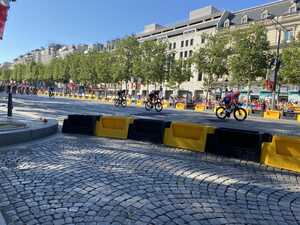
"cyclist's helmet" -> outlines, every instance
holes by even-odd
[[[233,93],[234,98],[235,97],[239,97],[241,93],[239,92],[241,91],[237,91]]]

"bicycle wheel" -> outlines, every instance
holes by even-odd
[[[145,108],[147,111],[151,111],[152,107],[152,106],[151,102],[147,101],[146,103],[145,101]]]
[[[156,102],[155,105],[155,109],[157,112],[161,112],[163,110],[163,106],[161,102]]]
[[[124,109],[127,105],[127,101],[123,99],[122,101],[121,99],[121,104]]]
[[[119,99],[115,99],[114,104],[115,107],[119,107],[120,104]]]
[[[238,121],[244,121],[247,117],[247,111],[245,109],[241,108],[238,108],[234,110],[234,118]]]
[[[222,120],[226,119],[227,114],[226,116],[226,111],[225,107],[218,107],[216,110],[216,114],[217,118],[222,119]]]

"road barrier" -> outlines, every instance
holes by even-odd
[[[264,118],[267,119],[279,120],[281,117],[281,112],[279,111],[274,111],[270,110],[265,112],[264,113]]]
[[[300,172],[300,137],[291,137],[273,136],[269,134],[252,131],[224,128],[215,128],[204,125],[198,124],[179,122],[171,122],[147,119],[136,119],[129,117],[107,116],[83,115],[69,115],[68,119],[64,120],[62,131],[64,133],[92,135],[102,137],[124,139],[130,139],[140,141],[147,141],[158,144],[195,151],[212,153],[217,155],[244,160],[258,162],[275,167]]]
[[[106,116],[102,116],[97,122],[96,124],[95,135],[99,137],[117,138],[120,139],[127,139],[129,126],[135,120],[132,118],[126,117]]]
[[[166,109],[170,107],[170,102],[165,100],[163,102],[163,108]]]
[[[284,120],[285,119],[292,120],[297,120],[297,113],[291,112],[284,112],[283,115]]]
[[[300,137],[292,137],[278,136],[274,136],[273,139],[272,143],[263,143],[261,161],[261,163],[270,166],[277,168],[285,169],[297,172],[300,172]]]
[[[68,119],[65,119],[63,124],[62,131],[63,133],[80,134],[90,135],[94,135],[94,133],[96,125],[96,121],[101,118],[99,117],[101,116],[89,115],[70,115],[69,114]]]
[[[207,109],[206,105],[201,104],[197,104],[195,107],[195,111],[198,112],[203,112]]]
[[[177,103],[176,104],[176,109],[181,110],[185,110],[186,106],[184,103],[179,103],[181,102]]]
[[[143,101],[141,100],[137,100],[136,105],[138,107],[143,107]]]
[[[200,152],[204,152],[205,150],[207,135],[214,132],[214,128],[197,124],[186,123],[176,122],[172,122],[170,128],[166,128],[165,130],[164,139],[164,144],[168,146],[196,151]]]
[[[234,129],[224,128],[217,128],[214,135],[209,138],[210,143],[207,145],[209,146],[206,150],[211,153],[222,156],[233,158],[237,158],[243,160],[258,162],[260,161],[261,150],[261,146],[263,142],[268,140],[270,135],[266,134],[262,134],[258,132],[252,131]]]
[[[147,141],[159,144],[163,144],[164,132],[166,127],[170,127],[171,122],[167,122],[158,120],[142,119],[135,119],[133,123],[129,125],[128,139],[136,140],[141,141]]]
[[[297,117],[297,121],[300,122],[300,114],[298,114]]]

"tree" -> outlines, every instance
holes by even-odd
[[[127,82],[133,78],[137,78],[137,76],[134,72],[134,65],[137,61],[137,57],[139,57],[139,43],[135,37],[131,36],[127,38],[122,40],[118,44],[116,49],[114,52],[115,62],[113,65],[114,76],[114,80],[126,81],[126,89],[127,87]]]
[[[144,41],[140,46],[140,57],[137,58],[135,65],[135,71],[139,76],[147,85],[151,83],[158,83],[161,85],[168,79],[167,56],[166,50],[167,48],[167,44],[159,41]]]
[[[105,98],[107,95],[107,84],[112,83],[114,82],[113,77],[113,71],[112,67],[113,61],[113,57],[111,53],[107,52],[101,52],[94,56],[96,57],[95,64],[95,71],[97,75],[97,82],[100,83],[104,83],[105,87]]]
[[[281,82],[288,84],[300,85],[300,41],[296,39],[291,45],[286,48],[283,49],[282,54],[282,71],[281,69],[280,74],[279,78],[283,81]]]
[[[229,68],[233,81],[239,85],[237,86],[248,85],[248,90],[247,98],[249,101],[250,92],[252,83],[259,77],[264,77],[266,74],[269,62],[270,57],[269,50],[270,48],[265,28],[260,25],[251,25],[249,28],[242,30],[235,31],[232,35],[233,51],[233,55],[229,59]]]
[[[185,60],[181,59],[179,60],[174,60],[171,65],[170,71],[171,77],[170,75],[170,80],[169,85],[172,86],[172,84],[176,84],[178,92],[180,90],[180,86],[183,82],[187,81],[191,78],[192,74],[191,67],[191,60],[189,59]]]
[[[209,91],[215,87],[218,78],[228,73],[227,63],[227,59],[231,52],[231,49],[229,45],[229,36],[225,33],[217,33],[219,34],[205,36],[204,38],[207,40],[205,46],[200,48],[194,55],[193,61],[197,68],[198,72],[202,72],[204,75],[203,81],[203,85],[206,90],[206,102],[208,102],[209,95]]]

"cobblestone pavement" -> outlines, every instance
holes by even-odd
[[[0,208],[8,224],[24,224],[28,225],[39,224],[45,225],[50,224],[60,225],[71,224],[105,224],[137,225],[150,224],[156,225],[213,224],[219,225],[224,224],[300,224],[300,174],[295,174],[284,171],[271,169],[260,165],[215,157],[210,155],[188,152],[140,142],[102,139],[79,136],[67,136],[61,134],[42,141],[1,150],[0,157]]]

